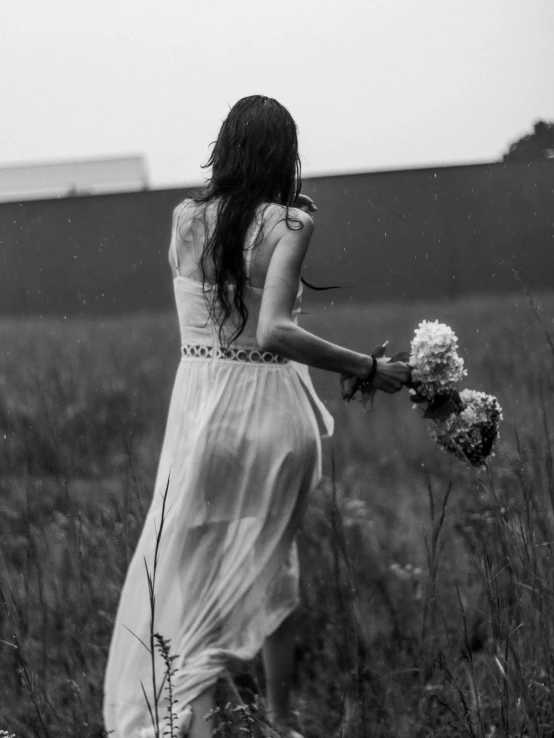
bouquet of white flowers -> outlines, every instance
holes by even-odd
[[[459,394],[462,408],[459,414],[453,413],[429,429],[431,436],[442,450],[452,453],[459,458],[473,466],[481,467],[491,453],[499,431],[499,423],[503,419],[502,410],[497,400],[494,396],[482,392],[466,389]]]
[[[396,354],[389,361],[405,361],[412,370],[411,381],[408,385],[412,402],[423,409],[423,417],[435,423],[430,429],[431,436],[442,450],[449,452],[472,466],[482,466],[491,453],[498,434],[502,413],[500,405],[495,397],[482,392],[466,389],[459,393],[455,386],[468,373],[464,368],[464,361],[457,353],[458,339],[450,327],[437,321],[432,322],[422,321],[416,330],[409,352]],[[374,387],[359,380],[352,381],[342,378],[342,397],[348,401],[358,394],[366,410],[371,409],[375,391]],[[374,358],[384,357],[387,343],[373,351]]]
[[[451,328],[441,323],[423,321],[415,332],[411,345],[409,364],[412,368],[412,385],[410,389],[411,399],[415,404],[424,406],[424,417],[436,423],[429,429],[431,436],[442,450],[452,453],[458,458],[473,466],[481,467],[491,453],[499,431],[499,424],[502,419],[502,410],[496,398],[485,393],[467,389],[459,393],[454,387],[468,372],[463,368],[464,362],[457,354],[457,338]]]
[[[458,340],[451,328],[436,321],[432,322],[422,321],[416,330],[411,345],[409,364],[412,368],[412,382],[418,386],[419,394],[428,400],[432,401],[438,396],[448,394],[468,371],[463,369],[464,360],[458,356],[457,349]]]

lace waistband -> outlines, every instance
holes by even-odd
[[[262,351],[258,349],[249,347],[229,347],[223,350],[220,346],[184,344],[181,350],[183,358],[227,360],[230,361],[251,363],[267,365],[282,364],[288,363],[288,359],[279,355],[266,351]]]

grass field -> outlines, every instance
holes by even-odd
[[[546,334],[554,335],[554,294],[537,295],[542,325],[523,293],[500,297],[475,297],[455,302],[332,306],[304,315],[303,326],[358,350],[369,350],[387,338],[392,352],[406,348],[420,319],[442,320],[456,331],[469,375],[463,386],[496,394],[505,413],[500,442],[487,470],[474,471],[436,449],[417,410],[412,410],[407,393],[377,397],[374,411],[367,416],[358,405],[341,403],[337,376],[314,372],[314,383],[337,420],[334,440],[325,442],[324,482],[313,496],[299,537],[303,574],[296,699],[306,737],[554,736],[554,480],[551,427],[554,416],[554,352]],[[6,320],[0,323],[0,585],[0,727],[16,736],[101,737],[102,677],[120,588],[150,501],[172,383],[179,359],[177,322],[173,315],[141,315],[100,321]],[[237,683],[255,688],[263,680],[258,663],[236,670]]]

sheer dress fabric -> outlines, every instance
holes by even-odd
[[[193,718],[189,704],[217,681],[230,658],[252,659],[265,640],[298,605],[298,558],[294,538],[310,491],[317,485],[321,474],[321,437],[333,433],[333,419],[315,393],[307,367],[291,361],[273,363],[222,358],[216,325],[208,317],[212,287],[179,275],[175,231],[170,245],[177,268],[173,284],[183,347],[173,389],[152,500],[120,596],[104,679],[104,723],[113,738],[148,738],[155,735],[145,696],[154,705],[153,670],[156,680],[161,731],[167,728],[167,685],[164,662],[156,649],[153,668],[150,652],[151,615],[146,567],[153,574],[157,533],[161,532],[155,579],[155,613],[153,631],[169,640],[169,655],[176,655],[172,680],[175,716],[181,734],[185,736]],[[257,351],[256,330],[263,289],[247,288],[246,300],[250,317],[236,347]],[[245,268],[248,275],[261,220],[257,216],[245,244]],[[301,285],[294,310],[295,321],[300,310]],[[203,357],[189,347],[207,347]]]

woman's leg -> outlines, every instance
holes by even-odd
[[[206,714],[215,708],[215,686],[207,690],[191,703],[193,714],[193,718],[191,728],[186,738],[212,738],[213,720],[212,718],[205,720]]]
[[[266,638],[263,648],[263,660],[267,686],[268,716],[271,722],[277,726],[287,724],[289,719],[291,710],[290,695],[293,677],[296,627],[296,612],[285,619],[277,629]]]

